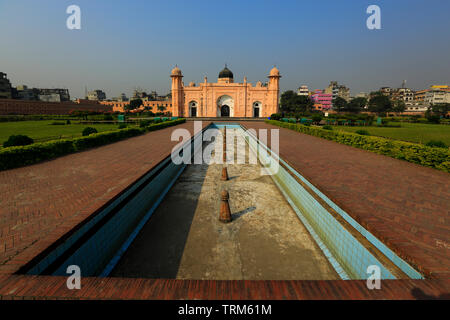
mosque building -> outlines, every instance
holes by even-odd
[[[279,70],[275,67],[270,70],[268,84],[262,84],[259,80],[254,87],[244,76],[243,83],[238,83],[234,82],[234,74],[226,67],[220,72],[216,83],[208,83],[206,76],[203,82],[196,84],[192,82],[186,87],[182,80],[183,76],[181,71],[177,66],[171,71],[172,87],[172,115],[180,117],[268,117],[274,113],[278,113],[279,109],[279,81],[281,77]]]

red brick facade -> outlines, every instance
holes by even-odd
[[[69,114],[71,111],[78,110],[104,112],[112,112],[112,107],[110,106],[99,104],[86,104],[82,103],[80,104],[69,102],[58,103],[56,102],[29,101],[9,99],[0,99],[0,115],[19,115],[42,114]]]

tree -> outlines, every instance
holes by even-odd
[[[345,111],[348,112],[354,113],[358,113],[364,110],[364,109],[367,104],[367,99],[363,97],[358,97],[353,99],[348,103]]]
[[[157,108],[160,112],[164,112],[166,110],[166,106],[160,105],[158,105]]]
[[[441,117],[445,117],[450,110],[450,104],[442,103],[438,103],[440,104],[431,105],[425,113],[425,116],[429,122],[439,124],[440,122]]]
[[[392,110],[392,103],[389,97],[384,95],[380,92],[375,92],[371,98],[370,99],[368,105],[368,110],[371,112],[378,113],[376,114],[380,115],[389,111]]]
[[[134,110],[140,107],[142,104],[143,103],[141,99],[133,99],[135,100],[131,100],[129,104],[124,107],[126,111]]]
[[[8,140],[3,143],[3,147],[23,146],[33,144],[34,142],[35,141],[31,138],[25,135],[11,135]]]
[[[337,97],[337,98],[333,100],[333,108],[337,111],[339,112],[346,111],[347,105],[347,101],[341,97]]]
[[[450,111],[450,104],[448,103],[440,103],[432,105],[430,107],[432,113],[437,115],[441,117],[445,117]]]
[[[396,113],[401,113],[405,111],[406,107],[406,106],[403,100],[397,100],[393,103],[392,107],[392,111]]]
[[[289,90],[284,92],[281,96],[280,103],[280,111],[283,113],[303,113],[311,110],[313,105],[312,100],[307,96],[303,96],[297,95],[293,90]]]
[[[96,129],[92,127],[86,127],[82,132],[82,136],[89,136],[91,134],[98,133],[97,129]]]

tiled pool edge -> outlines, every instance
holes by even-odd
[[[293,174],[300,179],[324,201],[339,214],[350,224],[364,237],[374,246],[379,250],[396,266],[400,269],[408,276],[413,279],[423,279],[423,276],[413,268],[405,261],[399,257],[390,249],[363,227],[359,224],[321,192],[276,154],[272,154],[271,150],[254,136],[252,132],[248,131],[245,127],[241,125],[242,129],[247,132],[248,136],[251,137],[253,142],[255,142],[264,149],[267,154],[266,159],[273,157],[281,163],[289,170],[288,174],[291,175]],[[273,174],[272,177],[275,182],[292,206],[294,202],[284,189],[284,188]],[[302,221],[307,220],[303,214],[301,214],[301,210],[295,204],[293,208],[299,216]],[[381,267],[384,265],[369,253],[368,257],[371,256],[370,260],[375,259]],[[387,270],[383,270],[382,273],[386,274],[386,272],[391,279],[392,274]],[[313,237],[318,234],[314,231],[314,235],[311,233]],[[334,266],[333,261],[329,262]],[[285,178],[289,181],[289,176]],[[360,272],[360,276],[365,277]],[[252,148],[256,148],[253,146],[249,143]],[[303,188],[299,184],[299,188]],[[310,223],[307,224],[311,227]]]
[[[122,250],[127,247],[138,233],[136,229],[143,226],[187,165],[183,164],[176,165],[171,160],[171,154],[126,188],[120,194],[91,216],[79,227],[75,227],[75,231],[71,230],[68,236],[63,236],[63,240],[58,240],[55,247],[42,252],[26,266],[20,269],[18,274],[39,275],[37,274],[66,275],[66,266],[72,264],[79,265],[83,276],[106,276],[112,269],[122,254]],[[194,140],[209,127],[205,126],[200,132],[196,132],[194,136],[182,145],[175,146],[173,153],[179,152],[189,146],[193,155],[197,150]],[[127,207],[139,205],[142,201],[146,201],[148,210],[144,212],[138,210],[127,218]],[[154,183],[161,179],[165,180],[169,177],[168,182]],[[94,259],[84,258],[80,259],[80,255],[86,257],[94,257]],[[97,260],[97,264],[88,262],[90,260]],[[119,236],[113,235],[119,230]],[[118,241],[122,245],[117,245]]]
[[[335,269],[338,274],[344,279],[349,278],[364,278],[365,274],[360,274],[356,277],[355,273],[351,274],[348,272],[344,271],[346,265],[338,262],[339,259],[333,256],[340,256],[334,252],[337,251],[329,250],[325,244],[327,243],[326,238],[323,242],[320,236],[322,232],[322,237],[327,235],[326,230],[324,231],[321,227],[317,228],[314,223],[314,218],[312,223],[308,222],[308,218],[308,217],[301,213],[302,210],[307,210],[303,207],[309,205],[322,210],[314,203],[314,199],[310,199],[306,193],[302,201],[297,200],[293,197],[289,196],[289,192],[285,192],[284,189],[294,174],[299,179],[306,185],[316,192],[318,196],[329,204],[336,211],[347,221],[351,221],[351,219],[344,211],[345,215],[341,213],[341,209],[338,207],[327,198],[318,190],[304,178],[285,162],[276,155],[275,154],[275,158],[279,160],[289,171],[286,171],[285,178],[278,181],[272,176],[276,184],[280,190],[286,198],[302,222],[306,221],[305,225],[317,243],[329,260]],[[127,247],[127,243],[131,242],[130,237],[137,235],[138,231],[127,228],[126,231],[128,235],[121,243],[118,247],[115,243],[114,247],[115,249],[113,261],[111,258],[107,259],[107,264],[104,259],[101,265],[101,270],[94,272],[97,274],[107,275],[114,266],[115,262],[117,262],[120,257],[122,249]],[[40,274],[44,270],[53,262],[66,250],[71,247],[71,242],[72,244],[83,235],[70,234],[76,238],[71,239],[69,238],[72,241],[66,241],[61,244],[61,246],[56,248],[51,254],[47,254],[43,260],[39,262],[38,269],[32,274]],[[371,234],[361,226],[358,224],[356,225],[359,226],[358,231],[371,243],[378,248],[378,246],[383,245],[379,240],[372,236],[373,237],[372,241],[369,239]],[[87,244],[83,243],[82,246],[87,246],[94,248],[94,252],[100,247],[106,250],[105,245],[107,245],[109,241],[99,241],[94,239],[93,243]],[[174,163],[167,163],[171,160],[169,157],[165,159],[149,172],[148,175],[152,174],[160,168],[165,170],[165,166],[172,165]],[[243,128],[239,124],[231,123],[230,124],[226,123],[223,124],[219,123],[213,123],[203,129],[202,132],[209,128],[213,127],[221,127],[226,126]],[[173,183],[177,178],[181,172],[185,168],[183,167],[180,172],[170,177],[173,180],[167,179],[171,181],[165,183],[161,182],[161,189],[169,189],[168,184]],[[138,214],[141,220],[142,219],[150,218],[151,214],[148,213],[153,209],[156,208],[155,201],[151,209],[143,214],[142,210]],[[364,265],[367,266],[366,262],[373,261],[378,264],[382,266],[384,265],[373,256],[369,254],[365,254],[367,260]],[[260,146],[264,146],[263,147],[268,154],[272,152],[262,143],[255,138],[257,137],[252,137],[252,141]],[[338,232],[334,229],[335,234],[333,236],[333,240],[338,238],[342,238],[340,241],[348,235],[342,234],[346,232]],[[91,226],[96,224],[104,216],[98,215],[94,217],[89,221]],[[140,178],[135,184],[131,185],[128,191],[131,192],[135,189],[139,187],[139,185],[143,183]],[[401,260],[396,263],[399,264],[401,269],[411,267],[405,262],[399,258],[397,258]],[[388,270],[383,269],[382,274],[385,278],[393,278],[392,274],[389,274]],[[127,194],[123,194],[113,201],[121,203],[126,195]],[[190,144],[191,148],[195,148],[194,138],[188,142]],[[139,221],[135,226],[139,227],[144,224],[140,219]],[[64,269],[60,269],[58,275],[66,271]],[[88,238],[91,239],[95,237],[95,233]],[[81,246],[80,244],[75,250],[78,250]],[[108,230],[114,232],[115,228]],[[82,228],[84,227],[88,228],[86,223]],[[114,207],[114,203],[109,205]],[[104,208],[104,210],[108,211],[108,208]],[[319,231],[320,232],[316,232],[314,228]],[[56,259],[55,256],[51,257],[51,255],[56,255]],[[422,279],[421,276],[416,278]],[[106,265],[108,266],[104,269],[105,264]],[[61,248],[62,245],[66,247]],[[415,272],[418,274],[417,271],[413,270]],[[77,230],[78,233],[81,230]],[[102,237],[100,240],[104,240]],[[79,254],[77,258],[80,258]],[[389,249],[386,247],[387,250],[391,250]],[[292,184],[296,183],[294,181]],[[311,216],[309,218],[311,221]],[[108,257],[111,257],[109,254]],[[195,149],[193,153],[195,153]],[[271,159],[269,156],[269,160]],[[121,226],[120,224],[117,226]],[[120,255],[117,257],[115,256]]]

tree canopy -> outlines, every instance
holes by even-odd
[[[134,110],[140,107],[142,104],[143,103],[141,99],[133,99],[135,100],[131,100],[129,104],[125,106],[125,109],[128,110]]]
[[[372,112],[379,114],[382,114],[388,112],[392,110],[392,103],[389,97],[384,95],[380,92],[375,92],[373,96],[370,99],[368,105],[368,109],[371,113]]]
[[[345,112],[349,112],[354,113],[358,113],[364,110],[364,108],[367,104],[367,99],[363,97],[358,97],[353,99],[347,104]]]
[[[346,111],[347,107],[347,101],[341,97],[336,97],[333,101],[333,109],[339,112]]]
[[[281,112],[286,113],[301,113],[312,110],[313,102],[308,96],[301,96],[297,94],[294,91],[290,90],[285,92],[281,95],[280,104],[280,108]]]

